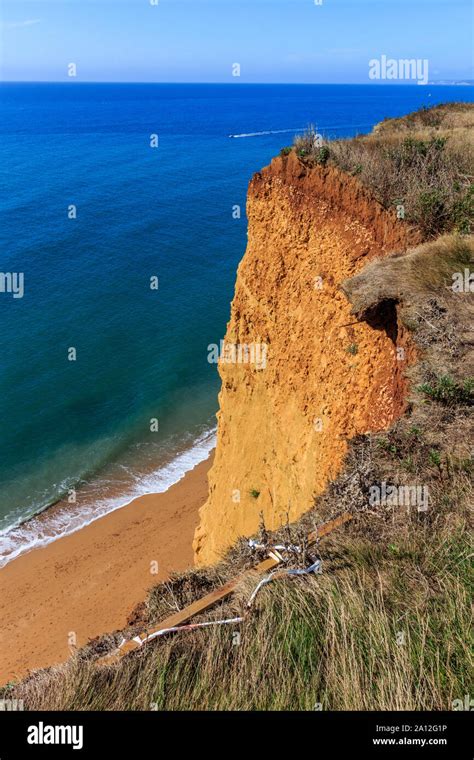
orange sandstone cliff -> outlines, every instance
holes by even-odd
[[[341,469],[349,439],[357,434],[385,428],[402,412],[405,386],[404,372],[411,353],[393,303],[388,302],[364,321],[357,321],[339,284],[359,271],[370,259],[401,251],[417,241],[417,233],[381,207],[355,179],[334,168],[306,168],[292,152],[288,157],[278,157],[251,181],[248,194],[248,247],[239,268],[226,336],[224,358],[218,363],[222,384],[219,400],[217,449],[209,478],[209,498],[202,508],[194,542],[196,564],[215,563],[238,538],[257,532],[262,512],[268,529],[273,529],[307,511]],[[261,345],[257,363],[251,355],[228,348]]]

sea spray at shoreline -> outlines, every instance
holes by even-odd
[[[70,504],[65,501],[58,505],[54,505],[19,525],[0,532],[0,569],[9,562],[33,549],[45,546],[61,538],[74,533],[113,511],[126,507],[135,499],[146,494],[163,493],[179,481],[192,469],[207,458],[215,445],[216,428],[203,432],[192,445],[184,449],[167,463],[144,474],[135,474],[127,468],[127,474],[136,482],[130,482],[129,487],[118,494],[111,495],[109,480],[97,480],[97,484],[103,488],[103,495],[92,502],[90,493],[81,504],[81,492],[78,492],[78,501],[74,504]]]

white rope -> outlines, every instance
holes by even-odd
[[[154,639],[170,633],[174,633],[179,631],[190,630],[206,627],[242,623],[246,616],[241,616],[233,618],[217,620],[171,627],[156,631],[143,638],[137,636],[131,639],[140,646]],[[249,598],[246,607],[248,613],[257,595],[262,587],[266,585],[274,579],[275,575],[281,577],[281,575],[298,576],[312,573],[319,572],[321,567],[321,561],[319,559],[307,568],[293,569],[276,569],[260,580]]]
[[[322,566],[321,560],[318,560],[307,568],[279,570],[274,570],[262,579],[260,581],[252,593],[247,603],[247,609],[250,608],[256,596],[263,586],[271,582],[276,574],[280,576],[284,574],[292,576],[298,575],[302,575],[319,572]]]
[[[282,544],[269,546],[263,543],[259,543],[255,540],[249,538],[248,544],[250,548],[258,550],[264,550],[270,548],[279,551],[286,551],[294,553],[301,553],[302,549],[300,546],[291,544],[287,545]]]
[[[235,618],[213,621],[209,621],[198,623],[172,627],[159,630],[149,635],[144,639],[140,639],[137,635],[133,640],[142,645],[158,637],[160,637],[166,634],[186,630],[190,630],[217,625],[236,624],[244,621],[244,617],[237,617]]]

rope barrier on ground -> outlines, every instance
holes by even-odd
[[[318,560],[307,568],[288,569],[281,571],[274,571],[261,579],[250,596],[246,606],[246,614],[233,618],[216,620],[170,627],[161,629],[150,634],[144,638],[135,637],[131,640],[136,642],[138,646],[142,646],[154,639],[165,635],[182,631],[189,631],[207,627],[242,623],[250,610],[255,599],[261,588],[277,578],[288,576],[300,576],[313,573],[319,573],[321,569],[321,561]],[[125,638],[122,643],[125,643]]]
[[[287,545],[281,544],[270,546],[250,540],[249,545],[252,549],[268,551],[268,557],[257,565],[162,621],[161,626],[149,632],[144,632],[128,640],[123,639],[117,649],[96,660],[96,665],[106,665],[115,663],[120,658],[155,639],[168,634],[215,626],[237,624],[244,621],[261,589],[273,580],[287,576],[299,576],[322,572],[322,561],[318,559],[306,568],[297,568],[273,569],[287,561],[281,553],[302,554],[302,547],[291,544]],[[205,611],[234,592],[240,582],[246,577],[255,572],[266,572],[257,584],[248,600],[245,613],[239,617],[196,623],[186,623],[194,616]],[[324,536],[353,518],[352,514],[345,512],[323,524],[306,537],[306,546],[316,543]]]
[[[261,588],[277,578],[287,576],[299,576],[308,574],[321,572],[322,564],[319,559],[307,568],[294,568],[276,571],[274,571],[262,579],[260,581],[252,593],[247,604],[247,610],[249,610],[254,600]]]

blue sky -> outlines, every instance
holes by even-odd
[[[0,12],[2,43],[0,76],[2,80],[67,81],[67,65],[72,62],[77,65],[77,81],[233,82],[368,83],[368,60],[381,57],[429,59],[429,80],[472,78],[472,6],[470,0],[322,0],[320,7],[312,0],[159,0],[156,6],[153,0],[3,0]],[[240,78],[232,77],[233,63],[240,63]]]

